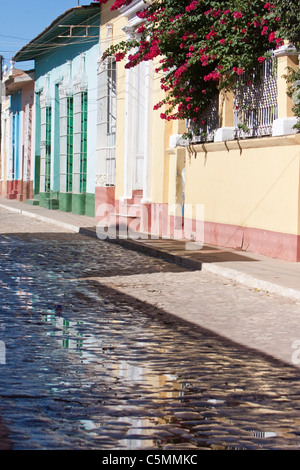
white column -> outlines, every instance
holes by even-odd
[[[143,179],[143,194],[142,203],[146,203],[151,202],[152,190],[152,184],[151,186],[152,178],[152,136],[153,96],[153,66],[152,62],[146,62],[145,79],[145,113],[144,136],[144,156]]]
[[[134,89],[134,73],[133,69],[126,69],[126,77],[125,100],[125,141],[124,164],[124,194],[122,198],[123,200],[132,198],[132,181],[133,147],[133,111]]]

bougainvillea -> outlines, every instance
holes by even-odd
[[[271,51],[281,46],[283,42],[280,31],[280,19],[275,5],[259,0],[233,0],[219,1],[197,0],[155,0],[145,3],[145,7],[137,14],[141,21],[136,38],[131,41],[124,41],[106,51],[104,58],[109,55],[115,55],[117,61],[126,58],[125,68],[133,67],[143,61],[155,60],[156,70],[160,77],[161,87],[166,93],[164,99],[155,105],[155,110],[163,107],[161,117],[168,120],[175,119],[188,119],[195,121],[201,120],[201,115],[219,90],[232,88],[236,77],[254,68],[258,63],[262,63]],[[110,6],[113,10],[130,4],[133,0],[117,0]],[[109,0],[98,0],[102,5]]]
[[[300,46],[300,15],[299,0],[275,0],[275,12],[276,16],[280,18],[280,23],[279,25],[282,36],[289,40],[292,44],[299,48]]]

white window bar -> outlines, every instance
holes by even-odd
[[[192,131],[193,135],[191,143],[204,142],[213,142],[216,131],[219,126],[219,94],[216,94],[211,101],[207,108],[202,114],[197,122],[193,122],[190,120],[187,121],[187,128]]]
[[[102,171],[97,177],[98,183],[102,184],[105,186],[115,186],[115,156],[116,134],[116,61],[112,58],[108,58],[105,62],[104,66],[100,73],[99,104],[99,125],[100,145],[98,149],[100,157],[103,161]]]
[[[266,59],[263,64],[259,64],[251,73],[244,73],[237,78],[234,96],[234,123],[236,138],[242,138],[259,137],[272,135],[272,128],[273,122],[277,117],[278,110],[277,101],[277,58],[273,56]]]

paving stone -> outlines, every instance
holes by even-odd
[[[299,313],[299,305],[295,302],[253,291],[207,272],[188,271],[179,266],[66,230],[58,231],[44,222],[37,222],[18,214],[11,218],[0,208],[1,227],[0,242],[0,338],[6,345],[6,364],[0,364],[0,415],[13,449],[163,449],[168,450],[231,449],[298,449],[300,444],[298,429],[300,404],[299,385],[299,368],[279,358],[272,358],[271,350],[261,351],[259,347],[267,337],[270,346],[278,327],[287,334],[293,317]],[[247,347],[246,340],[252,335],[257,338],[257,350]],[[263,327],[265,317],[271,325],[268,331]],[[291,341],[299,333],[295,329]]]

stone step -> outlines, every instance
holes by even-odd
[[[26,204],[31,205],[39,205],[39,200],[37,199],[28,199],[24,202],[26,202]]]

